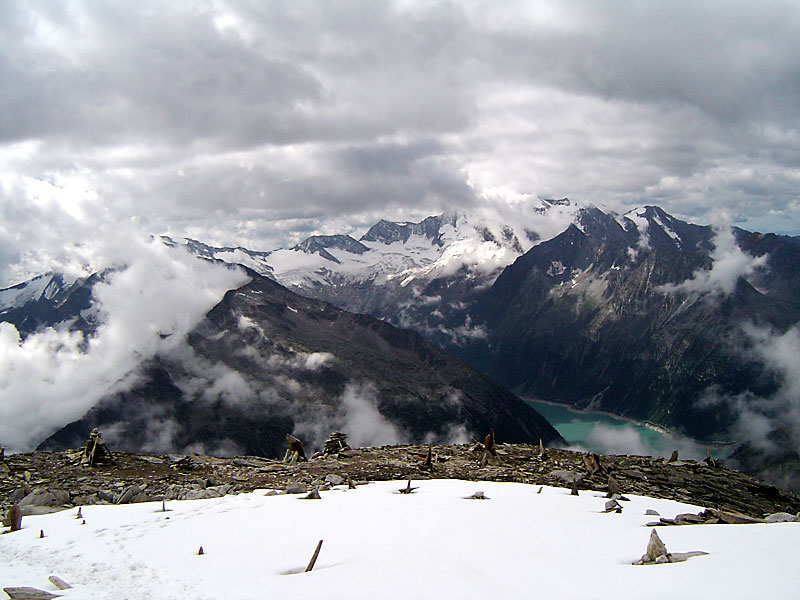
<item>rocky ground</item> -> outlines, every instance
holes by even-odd
[[[636,494],[684,501],[707,508],[759,518],[778,512],[794,514],[800,512],[800,497],[760,482],[744,474],[706,463],[637,456],[599,456],[600,470],[589,475],[583,453],[547,448],[543,457],[538,446],[499,444],[497,448],[498,456],[482,467],[483,449],[478,445],[433,446],[431,467],[425,465],[428,446],[393,446],[347,450],[295,464],[258,457],[217,458],[205,456],[114,454],[114,462],[93,467],[82,465],[79,451],[29,453],[6,456],[0,463],[0,514],[5,514],[12,503],[20,503],[24,515],[61,508],[93,504],[201,498],[261,489],[298,492],[351,482],[357,484],[378,480],[413,480],[418,487],[421,480],[439,478],[517,482],[570,488],[576,478],[578,494],[588,490],[607,492],[611,475],[618,484],[620,494]]]

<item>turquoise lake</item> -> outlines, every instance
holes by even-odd
[[[529,399],[524,400],[546,418],[573,448],[590,451],[600,454],[625,454],[669,457],[673,450],[679,450],[679,458],[701,460],[707,456],[707,447],[691,439],[657,431],[635,423],[603,414],[587,412],[573,412],[563,405],[557,405]],[[719,458],[726,456],[728,452],[724,449],[712,448],[712,456]]]

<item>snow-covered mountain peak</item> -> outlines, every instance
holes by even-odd
[[[344,251],[350,254],[363,254],[370,249],[349,235],[316,235],[308,238],[299,244],[292,248],[292,250],[301,251],[307,254],[318,254],[323,258],[336,263],[341,264],[339,260],[329,252],[329,249],[336,249]]]
[[[216,247],[188,238],[177,240],[163,234],[160,239],[167,246],[172,248],[183,247],[189,252],[199,257],[211,260],[220,260],[227,263],[244,265],[262,275],[272,276],[272,268],[268,260],[271,252],[255,251],[242,247]]]
[[[4,289],[0,289],[0,313],[5,312],[11,309],[20,307],[31,301],[35,302],[39,300],[51,300],[56,294],[74,281],[66,281],[63,275],[50,272],[35,277],[29,280]]]
[[[634,208],[625,213],[618,221],[628,231],[636,230],[640,236],[638,246],[643,249],[651,248],[655,246],[680,248],[688,244],[698,244],[697,234],[698,226],[688,224],[673,217],[658,206],[647,205]]]
[[[445,214],[429,217],[418,223],[408,222],[393,222],[382,220],[372,227],[368,231],[361,239],[362,242],[381,242],[388,245],[400,241],[407,243],[412,236],[422,237],[441,247],[446,243],[442,238],[444,234],[443,229],[447,226],[454,228],[458,226],[459,216],[455,213],[445,213]]]

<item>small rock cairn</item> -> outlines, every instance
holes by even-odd
[[[349,450],[351,449],[347,442],[347,435],[338,431],[333,431],[325,442],[322,452],[325,455],[335,455],[342,451]]]

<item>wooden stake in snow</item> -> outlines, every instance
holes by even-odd
[[[39,538],[41,539],[45,537],[44,531],[42,530],[40,530],[40,533]]]
[[[406,488],[398,490],[399,493],[408,494],[412,493],[415,490],[419,488],[415,487],[411,487],[411,479],[409,479]]]
[[[321,549],[322,543],[323,545],[323,540],[319,540],[319,541],[309,563],[304,572],[310,572],[313,568],[315,564]]]
[[[83,518],[82,514],[82,510],[81,507],[78,507],[77,516],[76,514],[76,519],[81,519]]]

